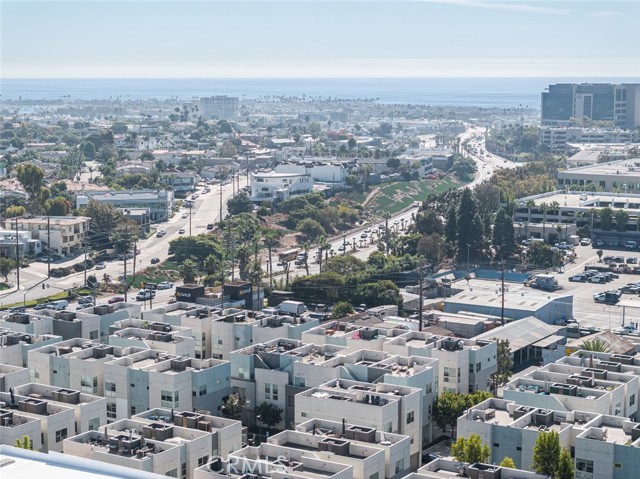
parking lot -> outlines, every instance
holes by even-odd
[[[573,303],[574,319],[578,321],[583,328],[591,326],[602,329],[615,329],[622,326],[623,310],[622,306],[596,303],[593,298],[595,294],[620,288],[628,283],[640,281],[640,274],[630,274],[618,273],[619,278],[603,284],[597,284],[586,282],[570,282],[569,277],[585,270],[585,266],[592,265],[604,266],[604,263],[598,263],[597,248],[590,246],[578,246],[575,250],[577,257],[575,262],[567,265],[563,271],[554,273],[563,289],[552,293],[542,293],[552,295],[562,295],[569,294],[573,295]],[[640,323],[640,296],[632,294],[624,294],[620,297],[626,305],[629,300],[638,302],[638,309],[627,307],[624,320],[625,324]],[[499,287],[496,282],[483,280],[471,280],[468,285],[476,291],[482,291],[489,295],[496,295]],[[508,283],[508,294],[518,294],[530,292],[534,294],[541,294],[540,290],[532,290],[521,283]],[[604,252],[603,256],[613,256],[636,257],[640,259],[640,251],[627,251],[623,249],[609,250],[601,248]],[[459,281],[456,286],[463,289],[468,288],[464,281]]]

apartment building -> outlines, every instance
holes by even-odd
[[[8,391],[10,389],[29,382],[29,369],[24,367],[6,364],[0,364],[0,391]]]
[[[28,383],[14,388],[14,393],[16,396],[32,398],[40,400],[45,400],[55,405],[68,406],[74,408],[75,422],[75,429],[74,433],[96,430],[107,423],[106,418],[106,400],[102,397],[77,390],[56,387],[52,386],[33,383]]]
[[[213,359],[197,359],[171,355],[160,351],[148,349],[115,359],[104,364],[104,386],[107,399],[107,416],[110,421],[126,418],[151,408],[170,408],[186,410],[202,410],[218,414],[224,398],[231,394],[230,371],[230,362]]]
[[[34,449],[43,452],[62,452],[62,441],[75,433],[76,423],[74,406],[70,404],[63,404],[63,401],[49,401],[43,398],[36,398],[25,396],[20,396],[6,392],[0,392],[0,401],[8,405],[11,411],[17,410],[19,416],[25,416],[37,420],[40,427],[39,434],[30,435]]]
[[[46,250],[64,256],[69,255],[83,251],[87,233],[89,228],[90,218],[79,216],[55,217],[23,217],[6,219],[3,226],[7,229],[16,229],[16,223],[19,230],[30,232],[31,236],[34,240],[39,240],[41,244],[46,246]]]
[[[35,335],[13,331],[8,329],[0,329],[0,364],[10,365],[14,366],[27,367],[28,361],[28,354],[31,350],[59,342],[63,339],[59,336],[46,334],[40,335]]]
[[[550,479],[550,476],[538,474],[524,469],[515,469],[498,466],[494,464],[484,464],[480,463],[468,464],[461,463],[453,460],[439,458],[419,468],[417,472],[408,475],[403,479],[449,479],[452,477],[458,477],[474,479]]]
[[[206,439],[206,433],[197,434],[193,432],[186,437],[180,437],[182,431],[176,431],[172,426],[170,431],[168,425],[158,424],[157,428],[146,426],[146,430],[137,422],[126,420],[122,420],[96,431],[91,431],[68,438],[63,442],[64,454],[148,472],[173,477],[188,478],[186,466],[182,459],[183,451],[190,442],[200,443],[203,450]],[[162,437],[163,433],[167,434],[166,439],[175,439],[173,441],[155,439]],[[183,463],[185,467],[185,473],[181,475]],[[173,434],[179,436],[174,438]]]
[[[174,192],[171,190],[120,190],[98,191],[87,191],[76,196],[76,207],[80,208],[85,206],[92,200],[102,203],[107,203],[119,209],[134,210],[142,209],[147,211],[149,219],[154,222],[166,221],[170,216],[173,208],[174,200]]]
[[[20,333],[28,334],[37,336],[46,334],[53,335],[53,318],[49,316],[36,315],[27,313],[3,313],[0,317],[0,328],[13,331]]]
[[[69,388],[105,397],[104,382],[104,364],[114,359],[128,355],[141,350],[136,348],[122,348],[96,343],[78,338],[42,347],[29,351],[28,360],[31,382],[50,385],[63,388]]]
[[[211,444],[209,456],[212,458],[217,456],[225,458],[234,451],[241,449],[242,445],[246,438],[243,434],[243,424],[239,421],[199,412],[179,411],[162,408],[154,408],[132,416],[132,420],[147,424],[157,423],[170,424],[184,428],[195,429],[208,432],[211,440]]]
[[[188,357],[193,355],[195,347],[195,341],[191,329],[158,322],[149,323],[141,320],[129,319],[117,322],[111,327],[112,333],[108,339],[110,345],[125,347],[136,347],[161,351],[173,355]]]
[[[33,255],[38,255],[41,251],[41,244],[40,240],[32,239],[30,231],[20,231],[16,232],[15,230],[0,230],[0,257],[7,258],[12,258],[23,257],[28,254]]]
[[[561,411],[572,411],[577,410],[617,416],[633,417],[637,414],[638,377],[634,375],[607,371],[600,373],[599,368],[579,367],[553,363],[539,370],[535,370],[524,376],[511,381],[505,386],[503,398],[523,405]]]
[[[439,392],[448,392],[467,393],[479,390],[489,390],[491,375],[497,371],[497,350],[496,343],[491,340],[479,340],[440,336],[425,332],[411,331],[389,338],[384,344],[383,348],[385,352],[406,356],[417,356],[433,358],[438,360],[439,374],[438,380]]]
[[[36,417],[23,414],[20,410],[6,408],[6,405],[0,407],[0,446],[4,445],[14,447],[19,439],[21,442],[25,436],[30,439],[33,451],[42,451],[42,437],[40,420]]]
[[[225,95],[215,95],[210,97],[204,97],[200,98],[199,107],[200,105],[200,113],[204,118],[211,119],[232,119],[236,114],[239,102],[239,97],[232,97]]]
[[[364,382],[341,380],[333,380],[317,388],[312,388],[295,395],[295,424],[299,424],[313,417],[318,417],[334,421],[345,421],[378,429],[384,433],[388,432],[405,435],[411,437],[410,458],[410,467],[417,467],[421,461],[422,441],[422,389],[412,388],[380,383],[373,384]]]
[[[226,461],[218,458],[194,470],[194,479],[251,479],[259,477],[265,479],[354,479],[353,468],[342,463],[317,458],[305,451],[297,449],[286,449],[267,443],[263,443],[257,447],[247,447],[230,454]],[[275,452],[283,452],[289,454],[285,456],[269,455]]]
[[[279,173],[272,172],[268,173],[251,173],[251,201],[257,203],[261,203],[265,201],[285,200],[292,196],[307,194],[313,192],[313,187],[314,181],[310,174],[290,173]]]
[[[368,479],[378,473],[379,478],[384,477],[388,479],[404,477],[409,471],[410,453],[410,437],[398,434],[385,433],[370,427],[340,422],[330,421],[316,418],[305,422],[297,426],[295,430],[299,435],[292,438],[284,433],[284,438],[279,434],[270,438],[269,442],[284,445],[288,443],[299,444],[304,447],[314,447],[317,455],[319,451],[326,451],[332,454],[336,448],[336,455],[341,450],[350,450],[351,445],[360,446],[366,448],[367,457],[377,457],[376,449],[381,449],[384,453],[384,471],[377,470],[370,474],[363,468],[370,467],[367,463],[358,464],[351,463],[354,471],[354,477],[361,477]],[[333,455],[329,457],[337,457]]]

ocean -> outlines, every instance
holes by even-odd
[[[55,100],[67,98],[85,100],[104,99],[167,99],[190,100],[196,97],[219,95],[237,96],[243,99],[257,99],[281,96],[290,97],[316,97],[340,99],[373,99],[382,104],[407,104],[443,106],[499,107],[504,108],[519,107],[540,108],[540,93],[551,83],[595,81],[594,82],[630,83],[640,81],[636,79],[599,78],[595,79],[547,78],[326,78],[319,79],[301,78],[269,79],[253,78],[235,79],[0,79],[0,100]]]

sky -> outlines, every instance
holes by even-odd
[[[426,77],[640,77],[640,50],[637,45],[637,20],[640,16],[640,0],[559,0],[549,1],[527,0],[323,0],[255,1],[181,0],[40,0],[0,0],[0,78],[153,78]]]

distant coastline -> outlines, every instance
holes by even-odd
[[[210,79],[0,79],[0,101],[11,100],[61,100],[65,99],[96,100],[120,99],[124,100],[177,99],[185,102],[196,97],[224,94],[245,99],[258,99],[279,96],[305,98],[313,97],[341,99],[372,99],[385,104],[414,104],[418,105],[516,108],[523,107],[538,109],[540,105],[540,94],[550,83],[579,81],[616,82],[632,83],[640,80],[632,78],[609,78],[587,79],[563,78],[335,78],[250,78],[228,79]]]

